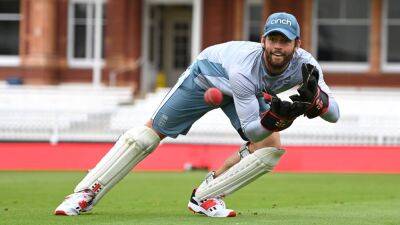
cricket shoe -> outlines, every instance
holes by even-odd
[[[91,190],[85,190],[80,192],[74,193],[65,197],[64,201],[55,209],[54,214],[57,215],[75,216],[80,214],[82,212],[86,212],[92,209],[93,205],[91,204],[93,200],[95,195],[94,194]]]
[[[194,189],[190,198],[188,205],[188,209],[194,213],[204,214],[205,215],[209,217],[233,217],[237,216],[235,211],[230,209],[226,209],[226,206],[224,202],[221,198],[212,198],[199,201],[195,196],[196,189]]]

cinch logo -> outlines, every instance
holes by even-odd
[[[291,26],[291,21],[287,19],[273,19],[272,21],[271,19],[271,24],[276,24],[278,23],[287,25]]]

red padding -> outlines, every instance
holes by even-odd
[[[287,153],[283,157],[275,171],[282,172],[303,172],[374,173],[400,173],[400,146],[391,147],[375,146],[298,146],[286,146]],[[53,146],[47,143],[0,143],[0,170],[86,170],[94,167],[101,158],[112,146],[112,144],[106,143],[63,143]],[[163,144],[152,154],[145,160],[137,166],[136,170],[179,171],[183,170],[185,164],[190,164],[195,167],[214,169],[220,166],[227,157],[237,151],[240,146],[232,145],[198,145],[176,144]]]

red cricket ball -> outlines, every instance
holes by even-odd
[[[221,104],[223,100],[223,95],[221,91],[217,88],[209,88],[204,94],[204,100],[208,105],[216,107],[220,105],[222,105]]]

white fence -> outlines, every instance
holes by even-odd
[[[137,99],[133,100],[131,90],[127,88],[97,88],[77,86],[10,86],[2,85],[0,89],[0,140],[7,141],[49,141],[55,143],[59,141],[115,141],[119,135],[131,127],[144,124],[150,117],[169,89],[162,89],[154,93],[149,93],[145,99]],[[329,123],[319,118],[311,120],[304,117],[297,119],[291,127],[281,133],[283,145],[400,145],[400,89],[352,88],[332,88],[340,107],[341,119],[336,123]],[[213,110],[195,123],[187,136],[182,136],[176,139],[166,139],[165,142],[184,143],[229,144],[239,144],[243,142],[221,110]],[[295,91],[291,90],[279,96],[286,98]]]

